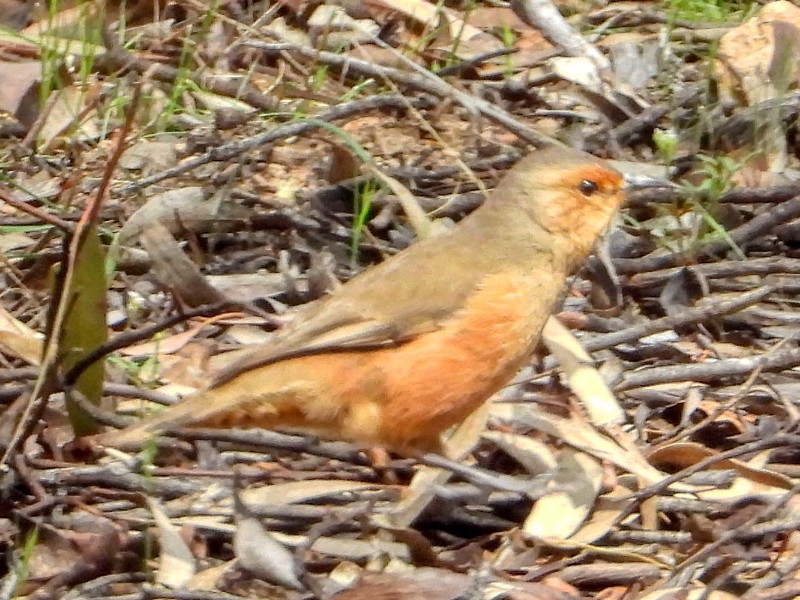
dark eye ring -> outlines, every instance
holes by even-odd
[[[588,196],[593,194],[598,191],[599,187],[596,182],[588,179],[583,179],[580,183],[578,187],[579,190],[583,195]]]

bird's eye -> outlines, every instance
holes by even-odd
[[[587,179],[583,179],[580,183],[578,187],[579,191],[585,196],[589,196],[597,192],[599,188],[598,184],[594,181]]]

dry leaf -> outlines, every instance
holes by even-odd
[[[569,539],[578,529],[592,512],[597,495],[601,487],[603,476],[603,468],[597,460],[583,453],[570,449],[564,449],[559,456],[558,465],[553,478],[547,485],[548,490],[554,487],[555,491],[548,492],[537,500],[523,525],[522,530],[526,536],[536,539],[553,539],[562,540]]]
[[[0,62],[0,110],[12,114],[25,125],[31,125],[38,115],[38,91],[41,80],[42,64],[38,61],[26,61],[24,62]]]
[[[0,307],[0,352],[22,359],[32,365],[40,364],[43,347],[43,335],[32,329],[9,314],[4,308]]]
[[[610,461],[627,471],[642,477],[648,484],[657,482],[663,479],[664,475],[649,464],[640,453],[624,448],[607,437],[599,433],[586,422],[576,416],[566,419],[542,412],[531,406],[504,404],[494,404],[493,414],[508,421],[520,423],[533,427],[557,438],[574,447],[600,459]]]
[[[195,559],[190,549],[181,536],[179,530],[172,523],[158,500],[148,495],[147,502],[158,530],[160,551],[159,558],[159,565],[156,577],[156,582],[162,585],[173,588],[183,588],[195,574]]]
[[[296,590],[302,590],[303,586],[300,580],[301,573],[293,554],[270,534],[237,495],[235,496],[236,530],[233,541],[234,552],[241,566],[263,580]]]
[[[321,480],[311,480],[309,481],[279,483],[261,487],[244,490],[240,494],[243,502],[254,509],[263,506],[278,506],[295,503],[300,503],[348,493],[374,489],[381,487],[376,484],[353,481]]]
[[[674,468],[683,469],[714,456],[717,452],[698,443],[690,442],[679,442],[664,446],[653,451],[649,454],[648,458],[652,463],[668,465]],[[791,478],[779,473],[735,459],[724,459],[713,464],[709,469],[733,469],[742,478],[748,480],[752,485],[760,488],[769,487],[783,490],[792,489],[793,485]],[[731,490],[715,490],[704,494],[716,496],[720,494],[727,498],[731,498]],[[751,492],[756,491],[751,486]]]
[[[625,421],[625,413],[613,394],[594,365],[594,361],[571,333],[558,319],[552,317],[547,320],[542,333],[542,340],[549,350],[559,361],[566,374],[570,389],[583,403],[593,424],[597,426],[603,426],[613,423],[621,423]]]

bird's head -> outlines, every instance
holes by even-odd
[[[502,203],[514,202],[528,219],[521,220],[520,225],[532,221],[541,229],[550,234],[549,243],[558,244],[568,254],[570,262],[581,260],[588,254],[598,237],[606,231],[624,199],[624,177],[605,161],[584,152],[556,146],[537,151],[522,159],[507,175],[492,196]]]

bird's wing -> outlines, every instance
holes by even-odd
[[[327,352],[366,350],[399,345],[439,328],[441,324],[458,312],[482,278],[480,271],[465,269],[471,274],[460,278],[457,283],[437,274],[442,271],[442,256],[451,244],[434,244],[419,243],[405,252],[409,256],[400,261],[391,259],[355,278],[331,296],[315,302],[299,310],[292,324],[277,334],[274,340],[254,347],[215,376],[212,387],[229,381],[244,371],[285,359]],[[448,253],[450,262],[459,260],[459,251]],[[434,276],[420,276],[420,270],[432,271]],[[410,264],[416,269],[408,273]]]
[[[434,323],[421,324],[414,328],[405,328],[401,331],[390,323],[367,319],[357,321],[345,320],[327,323],[328,327],[323,331],[314,332],[308,331],[297,332],[293,331],[285,337],[279,335],[276,340],[255,346],[231,364],[219,371],[212,380],[212,387],[229,381],[242,372],[282,360],[326,352],[373,349],[398,345],[428,331],[432,331],[438,326]]]
[[[292,323],[276,335],[275,339],[255,347],[215,376],[212,386],[229,381],[244,371],[289,358],[319,353],[364,350],[396,346],[437,329],[460,310],[486,274],[474,264],[474,254],[465,250],[470,246],[456,234],[443,234],[423,241],[354,278],[333,294],[299,309]],[[461,276],[448,278],[445,273],[458,271]]]

